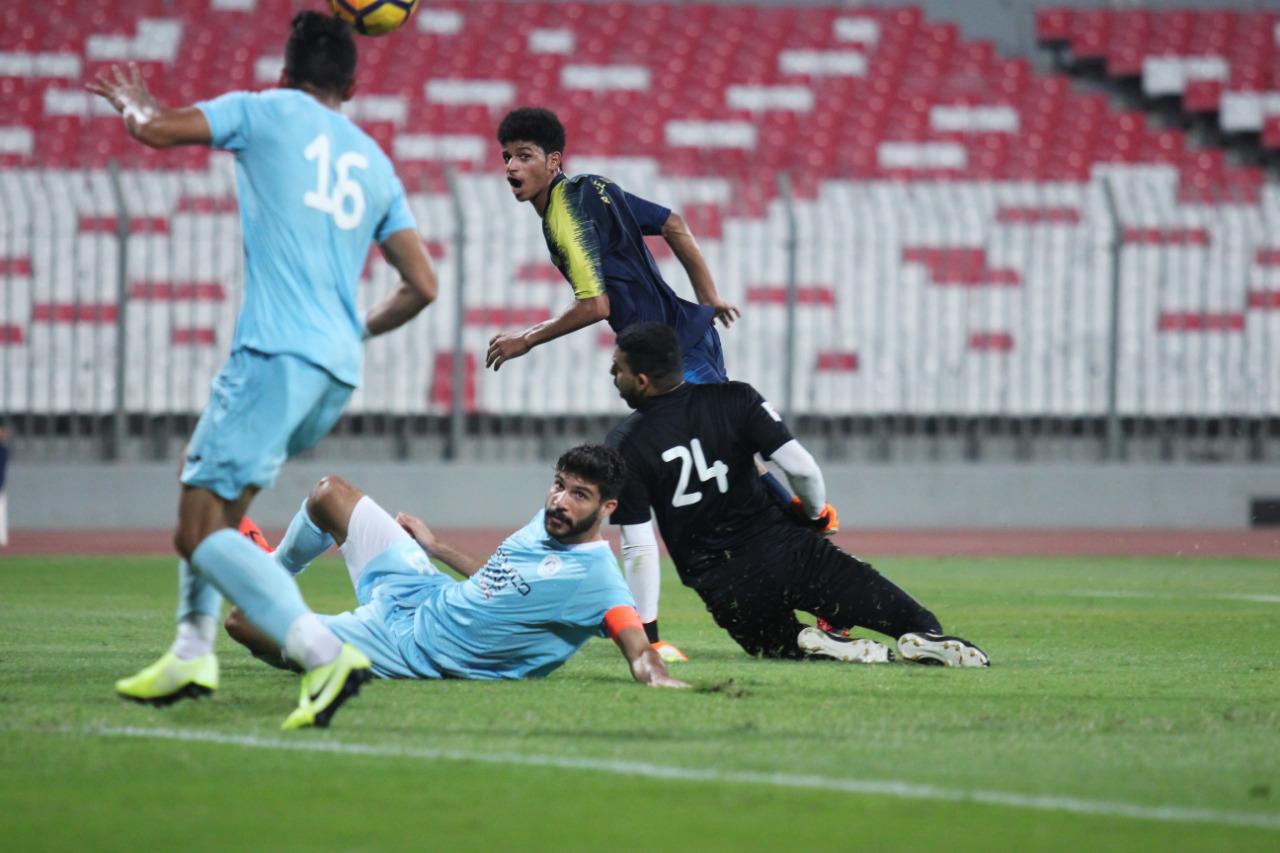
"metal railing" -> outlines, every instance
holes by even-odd
[[[742,201],[762,190],[719,179],[669,180],[653,173],[651,164],[581,162],[580,170],[605,172],[631,190],[687,212],[723,294],[743,307],[744,320],[722,334],[730,375],[756,384],[829,459],[1178,459],[1278,461],[1280,408],[1280,190],[1268,185],[1259,204],[1183,205],[1176,200],[1176,175],[1150,168],[1104,172],[1087,184],[827,183],[801,198],[784,178],[765,203]],[[243,275],[233,178],[224,158],[205,172],[0,172],[0,413],[26,456],[110,460],[177,458],[230,343]],[[609,338],[603,324],[555,341],[491,374],[482,370],[488,337],[564,310],[572,294],[547,261],[537,218],[494,177],[463,173],[410,194],[421,232],[437,257],[442,298],[409,327],[369,343],[363,387],[321,453],[373,459],[419,458],[517,460],[554,456],[567,440],[599,437],[626,411],[608,381]],[[375,256],[359,291],[365,307],[394,284],[394,272]],[[677,261],[653,243],[660,265],[679,293],[691,293]]]

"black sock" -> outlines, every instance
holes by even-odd
[[[658,622],[656,618],[655,619],[644,624],[644,629],[650,643],[655,643],[659,641],[659,637]]]

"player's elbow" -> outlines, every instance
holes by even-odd
[[[415,276],[412,280],[407,282],[411,290],[421,303],[421,307],[425,308],[436,300],[438,296],[438,279],[433,270],[428,270],[425,274]]]
[[[597,322],[608,318],[610,314],[610,307],[607,295],[600,295],[583,300],[579,303],[580,309],[586,316],[589,322]]]
[[[669,239],[674,236],[679,235],[685,235],[689,234],[688,228],[685,221],[679,213],[675,211],[671,211],[662,228],[662,233],[663,237]]]

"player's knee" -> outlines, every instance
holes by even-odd
[[[180,525],[174,530],[173,541],[173,545],[178,554],[184,559],[189,560],[192,553],[199,544],[199,540],[185,525]]]
[[[338,475],[331,474],[323,477],[314,485],[308,496],[307,510],[313,520],[323,523],[324,519],[333,515],[338,507],[358,498],[359,493],[357,489]]]

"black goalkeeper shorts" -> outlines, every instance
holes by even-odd
[[[686,582],[698,592],[712,617],[748,654],[774,658],[802,658],[796,637],[804,626],[795,616],[797,609],[823,618],[837,628],[867,628],[895,639],[907,632],[942,632],[936,616],[870,565],[850,555],[811,530],[786,522],[775,525],[738,551],[696,554],[689,562]]]

